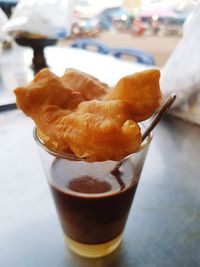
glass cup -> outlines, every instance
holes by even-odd
[[[151,135],[143,142],[140,150],[132,155],[120,168],[118,172],[112,172],[118,162],[112,161],[96,162],[90,163],[83,161],[73,159],[70,154],[57,153],[45,147],[37,132],[37,128],[34,131],[34,137],[40,149],[39,149],[46,176],[50,187],[67,245],[74,252],[79,255],[92,258],[104,256],[110,253],[116,249],[120,243],[127,219],[136,190],[151,140]]]

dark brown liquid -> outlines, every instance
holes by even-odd
[[[126,166],[123,171],[116,174],[116,176],[107,170],[105,165],[98,164],[80,163],[78,162],[72,163],[57,159],[52,166],[52,177],[50,181],[50,185],[62,226],[65,234],[72,239],[82,243],[95,244],[106,242],[111,240],[121,234],[124,228],[132,202],[137,186],[138,178],[133,176],[132,166]]]
[[[108,182],[104,181],[100,181],[95,178],[88,176],[81,176],[77,178],[73,178],[68,184],[68,188],[73,191],[76,192],[84,193],[89,194],[94,194],[103,193],[107,192],[111,190],[111,186]]]

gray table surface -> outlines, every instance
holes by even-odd
[[[200,128],[185,123],[167,116],[154,132],[154,136],[126,227],[122,244],[117,251],[107,257],[93,260],[78,257],[65,248],[62,233],[57,218],[53,202],[43,172],[36,145],[33,140],[32,135],[33,123],[18,111],[0,112],[0,228],[0,267],[7,267],[83,267],[87,266],[140,267],[200,267],[200,176],[199,172],[200,158]]]

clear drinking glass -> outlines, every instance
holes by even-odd
[[[63,231],[66,242],[70,249],[81,256],[90,257],[98,257],[106,255],[110,253],[116,249],[120,243],[130,209],[137,187],[149,146],[152,138],[150,136],[144,141],[140,150],[132,155],[120,168],[119,172],[113,174],[112,171],[116,165],[116,161],[109,161],[89,163],[71,158],[69,154],[58,153],[50,150],[43,144],[37,133],[37,128],[34,131],[34,137],[39,147],[41,157],[45,172],[52,194]]]

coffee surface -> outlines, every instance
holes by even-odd
[[[111,186],[108,182],[104,181],[99,181],[98,179],[88,176],[81,176],[77,178],[73,178],[67,185],[70,190],[77,192],[91,194],[91,193],[94,194],[103,193],[111,190]]]

